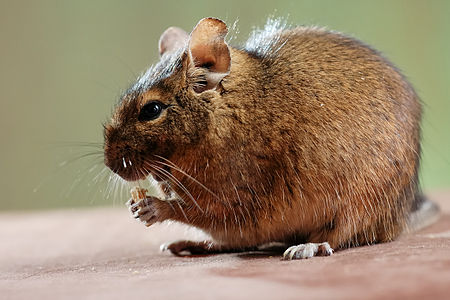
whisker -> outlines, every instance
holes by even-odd
[[[86,181],[88,175],[89,176],[96,169],[100,166],[101,166],[101,162],[97,162],[97,163],[86,167],[85,169],[77,171],[77,175],[70,186],[66,191],[64,195],[65,198],[67,198],[71,195],[74,190],[81,182]],[[90,186],[89,184],[86,186]]]
[[[162,173],[166,174],[167,177],[169,177],[174,180],[174,183],[184,191],[186,195],[190,198],[201,212],[204,213],[203,209],[199,206],[196,200],[188,190],[174,175],[167,171],[162,168],[155,165],[151,165],[149,166],[155,169],[156,169]]]
[[[94,148],[103,149],[103,143],[101,142],[85,142],[67,141],[62,141],[60,142],[50,143],[50,145],[58,147],[72,147],[70,148],[79,147],[89,147]]]
[[[159,161],[154,161],[168,167],[172,168],[186,176],[194,182],[201,186],[204,189],[216,198],[220,199],[218,196],[207,187],[196,179],[190,175],[188,174],[169,160],[165,158],[158,155],[154,155],[157,157],[167,162],[168,163],[166,163]]]
[[[103,168],[98,173],[92,180],[93,186],[101,187],[94,192],[89,194],[88,193],[88,198],[92,199],[90,201],[91,206],[94,202],[94,198],[97,193],[104,194],[103,189],[99,183],[105,181],[109,174],[108,174],[109,169],[105,166],[103,166]]]
[[[100,181],[100,176],[105,175],[105,173],[109,170],[105,165],[103,168],[93,179],[94,182],[97,183]]]
[[[96,157],[97,155],[97,158],[103,157],[103,152],[101,151],[92,151],[94,152],[89,152],[73,158],[69,160],[62,161],[59,165],[61,167],[67,165],[73,164],[73,163],[85,158],[90,157]]]
[[[148,174],[152,173],[151,172],[150,170],[144,167],[142,167],[142,173],[143,175]],[[162,174],[158,173],[158,171],[154,169],[151,170],[156,173],[163,178],[165,178],[165,180],[167,180],[172,183],[172,181],[168,178],[164,177],[164,174]],[[172,201],[168,201],[165,203],[168,203],[173,211],[175,212],[175,208],[173,206]],[[184,200],[183,201],[184,203]]]
[[[170,181],[166,174],[160,173],[160,171],[152,168],[156,166],[149,165],[149,167],[151,167],[153,171],[163,178]],[[187,222],[189,223],[190,222],[186,214],[185,213],[183,208],[179,202],[180,201],[175,201]],[[172,209],[174,210],[173,206],[171,204]],[[171,201],[166,202],[169,203],[171,203]]]

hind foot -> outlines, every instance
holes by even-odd
[[[300,259],[310,258],[314,256],[328,256],[332,255],[334,251],[327,242],[322,243],[312,243],[302,244],[290,247],[285,251],[283,255],[283,259],[287,260]]]
[[[160,246],[161,251],[169,250],[173,254],[178,256],[201,255],[208,255],[213,254],[222,253],[224,249],[220,246],[216,244],[211,241],[190,241],[182,240],[184,241],[179,241],[171,243],[164,244]]]

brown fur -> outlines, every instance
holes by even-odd
[[[175,53],[173,73],[140,84],[126,93],[105,130],[105,164],[127,180],[145,178],[150,172],[158,178],[171,181],[171,187],[181,198],[177,203],[154,200],[158,220],[176,220],[198,227],[211,234],[217,242],[228,247],[245,248],[275,241],[294,243],[328,241],[333,248],[389,241],[398,236],[405,226],[406,219],[418,194],[417,180],[421,109],[418,97],[403,76],[385,59],[372,49],[353,39],[340,34],[315,28],[301,27],[274,32],[271,47],[263,54],[246,49],[230,47],[231,69],[215,88],[200,92],[194,87],[204,81],[208,68],[194,65],[187,48]],[[136,117],[141,107],[150,100],[158,100],[170,106],[155,121],[139,122]],[[122,158],[132,161],[133,167],[122,168]],[[182,189],[169,174],[176,178],[187,190]]]

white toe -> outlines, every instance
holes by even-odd
[[[162,252],[167,251],[170,244],[171,243],[164,243],[160,245],[160,251]]]
[[[285,251],[283,255],[283,259],[291,260],[294,259],[305,259],[310,258],[317,255],[329,256],[333,254],[333,250],[327,242],[322,243],[312,243],[302,244],[290,247]]]
[[[315,244],[310,243],[306,244],[303,250],[299,253],[300,258],[310,258],[314,256],[317,252],[318,246]]]

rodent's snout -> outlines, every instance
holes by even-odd
[[[146,178],[148,174],[144,173],[141,168],[137,167],[140,165],[137,159],[131,155],[121,154],[121,151],[117,151],[111,150],[111,147],[105,147],[104,156],[104,162],[106,166],[125,180],[130,181],[134,181]]]
[[[134,181],[146,178],[148,174],[145,170],[145,166],[137,148],[138,143],[136,141],[110,125],[105,127],[104,158],[104,162],[107,167],[127,181]]]

